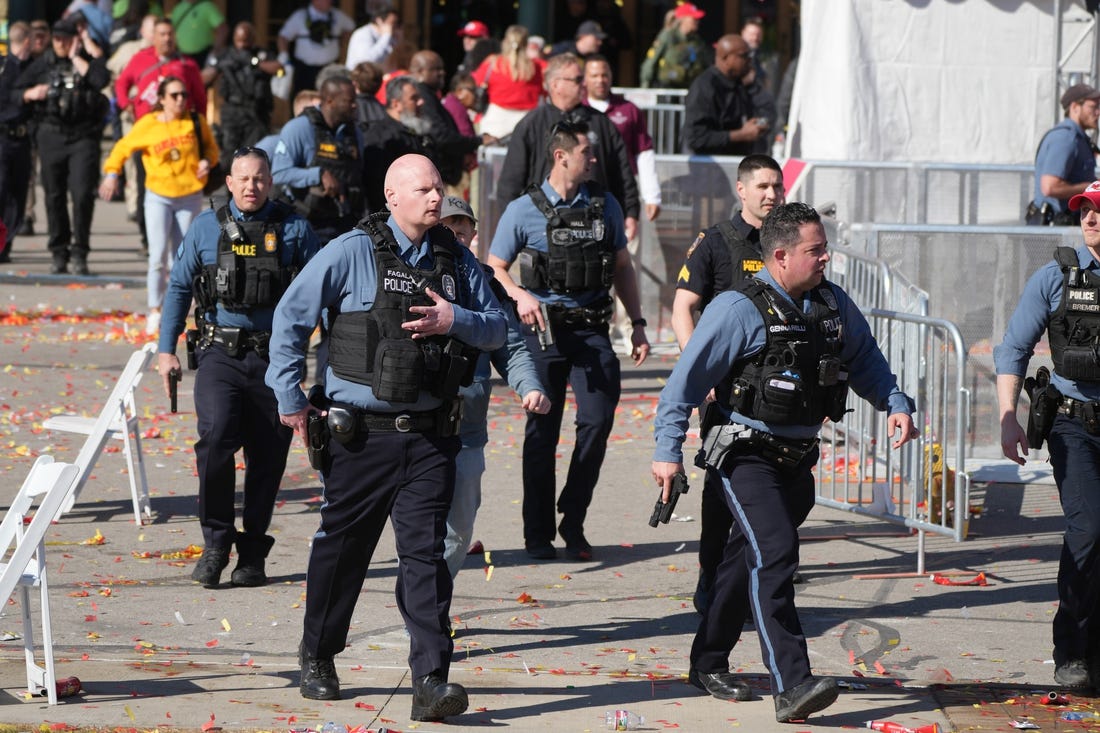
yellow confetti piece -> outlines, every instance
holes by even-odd
[[[627,661],[635,661],[636,657],[636,653],[630,653],[628,656]]]
[[[132,722],[136,720],[135,715],[131,709],[127,704],[124,708],[125,712]]]
[[[485,551],[484,554],[484,560],[487,565],[492,565],[491,555],[491,551]]]
[[[227,632],[231,631],[231,626],[227,619],[223,618],[221,621],[221,624],[224,630]]]
[[[486,582],[490,581],[493,573],[494,567],[493,565],[489,565],[486,569],[485,578]]]
[[[80,544],[85,545],[101,545],[105,543],[105,538],[97,528],[94,536],[88,539],[82,541]]]

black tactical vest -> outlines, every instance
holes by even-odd
[[[265,220],[239,221],[232,218],[228,205],[222,206],[216,213],[220,228],[216,265],[206,265],[196,294],[199,302],[208,305],[216,302],[228,311],[240,311],[260,307],[274,307],[298,271],[296,267],[284,265],[281,259],[283,240],[283,222],[291,212],[283,205],[274,203],[271,215]]]
[[[83,127],[101,125],[109,103],[100,91],[91,87],[85,79],[76,72],[70,59],[66,58],[55,58],[50,68],[47,93],[44,110],[44,121],[55,125]]]
[[[555,208],[536,183],[529,186],[526,193],[547,219],[547,253],[528,247],[524,248],[519,254],[521,283],[524,288],[547,289],[559,293],[574,293],[606,289],[611,286],[615,268],[615,254],[612,244],[608,239],[605,220],[603,191],[589,181],[590,205],[585,208]]]
[[[778,425],[819,425],[826,417],[838,422],[844,417],[848,386],[848,368],[838,359],[841,348],[841,320],[835,295],[826,281],[809,293],[812,306],[810,314],[802,313],[764,281],[754,278],[742,283],[737,289],[748,297],[761,313],[767,334],[765,347],[758,353],[735,363],[719,388],[719,394],[727,395],[731,409],[747,417]]]
[[[425,270],[408,265],[400,258],[398,245],[385,221],[388,213],[367,217],[358,226],[371,237],[377,276],[377,284],[374,303],[370,310],[334,314],[330,325],[329,364],[335,374],[345,380],[370,386],[377,399],[398,403],[413,403],[423,391],[442,399],[456,396],[459,388],[472,383],[480,351],[453,338],[442,336],[413,340],[409,331],[401,328],[401,324],[421,317],[408,311],[412,306],[430,306],[434,303],[425,293],[426,286],[452,303],[459,303],[465,295],[459,292],[463,282],[458,274],[457,262],[461,250],[450,230],[440,225],[431,229],[427,235],[432,243],[432,269]]]
[[[230,48],[220,60],[217,67],[220,72],[219,92],[227,105],[248,108],[256,113],[261,119],[271,112],[273,102],[269,76],[258,67],[261,60],[258,50]]]
[[[1051,318],[1048,327],[1048,335],[1055,372],[1065,378],[1076,381],[1100,381],[1100,283],[1100,275],[1092,271],[1080,269],[1077,252],[1071,247],[1057,247],[1055,257],[1063,273],[1063,291],[1060,305]]]
[[[735,289],[740,283],[755,276],[764,266],[759,245],[743,237],[730,220],[723,220],[715,226],[728,248],[731,262],[731,284],[729,289]]]
[[[341,183],[345,196],[345,202],[320,194],[318,186],[311,189],[298,189],[294,191],[295,200],[305,203],[300,213],[315,226],[344,225],[350,227],[363,212],[362,167],[358,144],[353,133],[340,140],[336,138],[335,131],[328,127],[320,110],[315,107],[308,107],[303,113],[311,123],[315,141],[314,155],[307,166],[327,170]]]

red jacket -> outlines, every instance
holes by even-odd
[[[206,93],[199,68],[192,58],[178,55],[162,62],[154,47],[150,46],[137,52],[123,70],[116,81],[115,91],[119,109],[126,109],[133,102],[135,121],[153,109],[157,101],[157,88],[161,80],[169,76],[176,76],[182,80],[188,93],[189,109],[203,115],[206,113]]]

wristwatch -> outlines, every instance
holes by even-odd
[[[645,318],[640,318],[632,320],[631,324],[633,328],[639,328],[637,327],[646,328],[648,324]]]

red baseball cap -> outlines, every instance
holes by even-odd
[[[486,24],[480,21],[474,20],[470,20],[458,31],[457,35],[461,37],[487,38],[491,35]]]
[[[1097,208],[1100,209],[1100,181],[1094,181],[1082,193],[1075,195],[1069,199],[1068,206],[1071,211],[1078,211],[1085,199],[1089,201]]]
[[[700,19],[705,16],[705,12],[696,7],[695,5],[689,2],[685,2],[678,5],[675,10],[674,15],[677,18],[690,17],[696,19]]]

